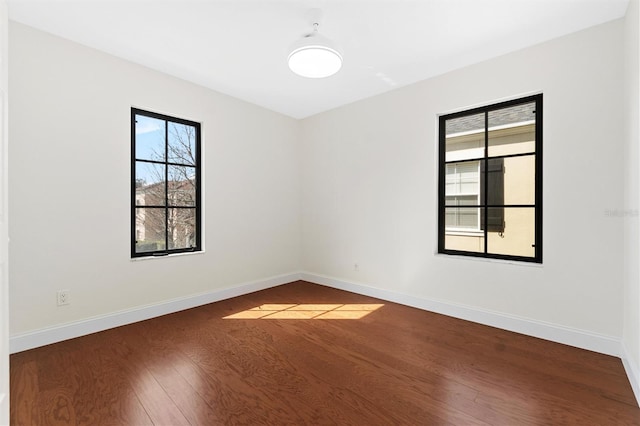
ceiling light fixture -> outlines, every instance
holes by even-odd
[[[328,77],[339,71],[342,66],[343,58],[336,44],[329,39],[318,32],[319,22],[317,16],[313,23],[314,30],[292,45],[288,59],[289,68],[295,73],[301,76],[309,78],[321,78]]]

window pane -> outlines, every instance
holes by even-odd
[[[136,253],[151,252],[165,249],[165,237],[166,233],[165,222],[165,208],[136,208],[136,227],[135,231],[136,243],[135,245]]]
[[[170,206],[195,206],[196,194],[196,185],[195,168],[184,166],[169,166],[169,181],[168,188],[169,194],[168,198]]]
[[[168,220],[169,240],[169,249],[191,248],[196,246],[195,231],[195,226],[196,222],[195,209],[187,208],[174,208],[168,210],[169,214]]]
[[[514,205],[519,204],[521,205],[526,204],[531,205],[535,204],[535,154],[529,156],[513,157],[504,159],[504,203]]]
[[[484,252],[484,238],[483,234],[471,235],[465,235],[445,234],[445,250],[456,250],[472,252],[477,252],[481,253]]]
[[[492,159],[484,160],[480,162],[480,195],[481,204],[492,205],[504,205],[504,158],[494,158]]]
[[[194,126],[171,122],[168,125],[168,161],[170,162],[188,165],[196,165],[196,129]]]
[[[485,129],[485,115],[483,111],[482,113],[457,117],[446,120],[446,137],[458,136],[462,134],[479,133],[483,133]]]
[[[156,206],[161,206],[165,205],[165,166],[161,164],[141,162],[136,162],[136,201],[137,205]]]
[[[136,159],[141,159],[159,161],[165,161],[165,121],[141,115],[135,115],[135,126],[136,138],[135,143]]]
[[[489,254],[501,254],[505,255],[533,257],[536,249],[532,246],[535,244],[535,208],[530,208],[504,208],[504,216],[505,226],[502,233],[488,233],[488,245],[487,249]]]
[[[457,207],[445,207],[445,224],[446,230],[479,230],[479,214],[480,216],[479,208]]]
[[[462,194],[479,194],[479,178],[478,161],[470,161],[472,162],[452,163],[446,165],[446,186],[445,191],[447,195]]]
[[[446,120],[445,125],[446,139],[445,150],[446,162],[457,161],[484,157],[485,135],[485,113],[480,113]]]
[[[481,184],[480,182],[481,203],[485,205],[504,206],[504,158],[496,158],[481,161]],[[494,208],[487,210],[483,208],[480,215],[480,228],[489,232],[503,232],[504,228],[504,213],[502,208]],[[489,215],[485,216],[486,212]]]
[[[489,130],[489,157],[496,156],[535,152],[535,101],[530,103],[522,104],[488,112]]]

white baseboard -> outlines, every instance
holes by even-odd
[[[34,331],[11,336],[9,344],[10,353],[14,353],[109,329],[192,308],[273,287],[299,280],[301,275],[296,272],[250,282],[227,288],[134,308],[94,317],[79,321],[54,326]]]
[[[621,343],[618,338],[597,334],[582,330],[487,310],[441,301],[427,299],[373,287],[360,283],[356,283],[312,273],[304,272],[300,274],[300,279],[310,282],[381,299],[441,314],[474,322],[547,340],[618,357],[621,357]]]
[[[626,345],[622,341],[621,345],[621,349],[622,353],[621,357],[624,368],[639,406],[640,406],[640,370],[638,365],[634,363],[629,355]]]

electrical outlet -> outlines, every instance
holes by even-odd
[[[70,290],[66,289],[64,290],[58,290],[57,293],[57,304],[58,306],[69,305],[70,303]]]

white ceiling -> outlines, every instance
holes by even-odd
[[[235,97],[296,118],[302,118],[468,65],[624,16],[629,0],[8,0],[9,18]],[[286,67],[287,49],[298,38],[311,30],[308,10],[319,7],[324,11],[320,33],[339,43],[343,49],[344,65],[340,73],[325,79],[305,79],[294,74]]]

